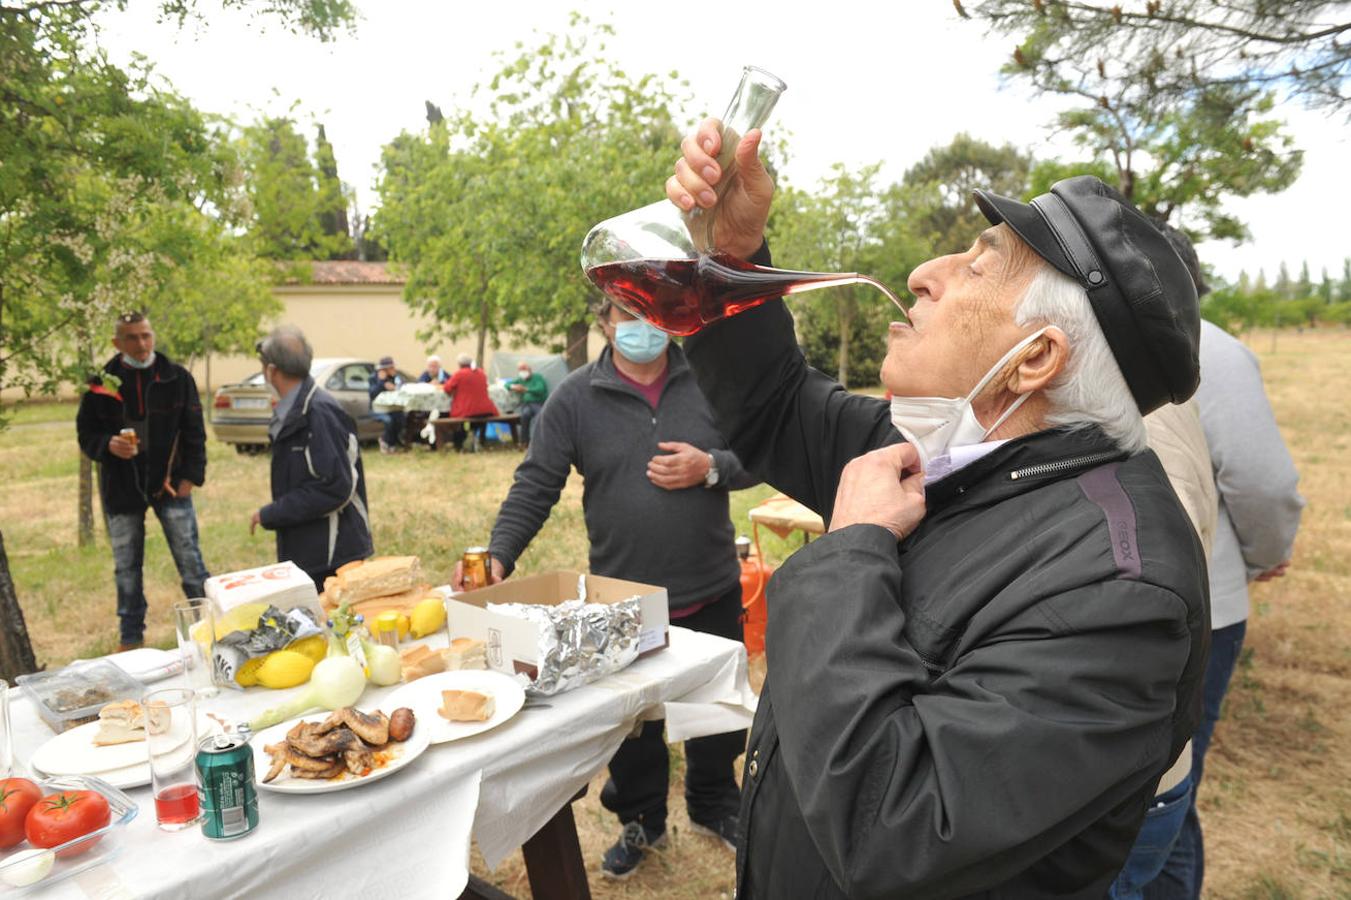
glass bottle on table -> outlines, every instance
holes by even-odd
[[[906,309],[900,298],[880,282],[860,273],[831,273],[787,270],[754,265],[720,251],[715,244],[716,206],[682,211],[665,199],[594,225],[584,240],[580,260],[587,277],[625,310],[674,335],[690,335],[712,322],[759,305],[769,299],[834,286],[866,282],[884,293],[905,315]],[[746,67],[737,90],[722,120],[721,143],[717,161],[723,174],[713,189],[718,201],[738,179],[734,151],[744,134],[765,124],[786,84],[761,68]]]

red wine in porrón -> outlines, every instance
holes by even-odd
[[[864,282],[876,285],[899,303],[890,292],[872,279],[852,273],[820,273],[784,270],[759,266],[719,253],[691,259],[631,259],[595,266],[587,270],[588,277],[623,308],[672,334],[691,335],[709,323],[759,305],[768,300],[810,288]]]

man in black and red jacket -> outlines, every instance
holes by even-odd
[[[203,414],[195,381],[188,371],[155,351],[155,335],[146,317],[137,311],[118,316],[113,344],[119,351],[90,382],[77,413],[77,433],[82,452],[99,464],[100,497],[114,557],[121,651],[142,645],[146,610],[142,573],[146,508],[153,509],[161,524],[188,598],[203,597],[204,581],[210,576],[202,560],[191,491],[204,483],[206,460]]]

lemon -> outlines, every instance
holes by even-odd
[[[280,689],[294,687],[308,681],[316,664],[314,660],[302,653],[293,650],[285,649],[270,653],[257,669],[256,674],[258,684],[271,689]]]
[[[236,672],[234,681],[242,687],[251,687],[258,684],[257,671],[265,661],[266,657],[255,657],[245,661]]]
[[[399,640],[402,641],[406,639],[410,629],[410,621],[407,615],[400,613],[397,619],[397,631]]]
[[[292,642],[286,649],[300,653],[306,656],[316,663],[326,658],[328,650],[328,642],[324,635],[317,634]]]
[[[410,619],[411,632],[415,638],[422,638],[437,631],[443,627],[446,621],[446,613],[443,601],[437,597],[430,597],[421,601],[414,607]]]

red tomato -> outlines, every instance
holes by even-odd
[[[104,827],[110,822],[110,810],[106,799],[96,791],[72,790],[44,796],[29,812],[25,825],[27,839],[36,848],[52,848]],[[89,850],[98,842],[99,838],[58,854],[63,857],[76,856]]]
[[[29,811],[42,797],[42,792],[32,781],[22,778],[7,778],[0,781],[0,849],[11,847],[23,841],[25,836],[25,821]]]

